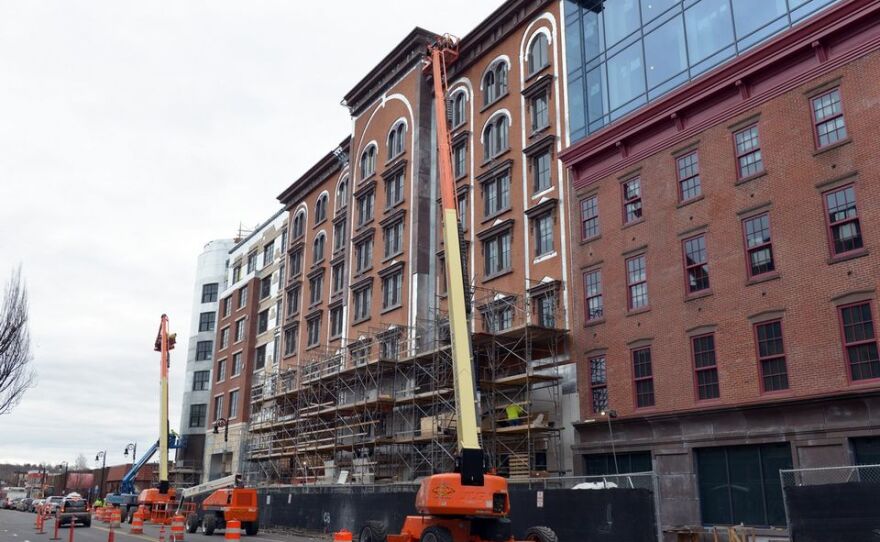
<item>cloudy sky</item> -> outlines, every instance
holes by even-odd
[[[11,414],[0,416],[0,462],[71,462],[82,452],[91,463],[97,450],[108,450],[108,463],[122,463],[125,444],[136,441],[145,449],[158,433],[158,358],[151,349],[161,313],[169,313],[173,330],[187,336],[196,258],[206,240],[231,236],[240,225],[252,227],[278,210],[277,194],[348,134],[351,120],[339,101],[414,25],[462,36],[500,4],[500,0],[394,0],[315,2],[292,0],[90,0],[3,0],[0,6],[0,276],[4,283],[14,267],[21,264],[31,298],[31,328],[38,383]],[[179,427],[183,348],[173,358],[171,398],[172,427]]]

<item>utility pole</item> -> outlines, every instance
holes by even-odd
[[[63,461],[62,463],[64,466],[63,490],[62,492],[65,496],[68,492],[67,491],[68,480],[69,466],[67,461]]]

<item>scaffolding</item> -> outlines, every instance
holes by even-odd
[[[260,376],[252,385],[251,419],[242,468],[251,484],[368,483],[408,481],[455,467],[456,433],[452,354],[444,299],[439,297],[434,309],[414,326],[389,325],[367,330],[343,345],[310,348],[296,366]],[[481,439],[490,466],[502,475],[515,479],[548,474],[548,457],[559,458],[560,402],[561,378],[558,367],[564,362],[568,331],[562,327],[561,290],[558,281],[542,281],[520,295],[480,288],[471,289],[471,322],[481,424]]]

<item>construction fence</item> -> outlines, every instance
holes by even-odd
[[[880,465],[867,465],[804,469],[784,470],[780,473],[791,542],[833,542],[880,541]]]
[[[514,536],[521,540],[528,527],[540,525],[553,527],[561,542],[582,542],[586,540],[600,540],[606,542],[656,542],[658,535],[655,512],[657,480],[653,472],[626,475],[537,479],[510,483],[511,519]],[[352,485],[267,487],[260,489],[261,527],[267,529],[319,532],[333,532],[344,528],[355,532],[368,521],[383,521],[391,533],[401,526],[406,515],[415,513],[414,505],[417,483],[379,485]]]

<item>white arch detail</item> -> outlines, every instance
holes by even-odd
[[[498,63],[503,62],[507,65],[508,74],[510,72],[512,65],[511,61],[508,55],[502,54],[493,59],[486,67],[481,74],[479,84],[479,88],[482,92],[484,89],[484,81],[487,73],[495,67]]]

